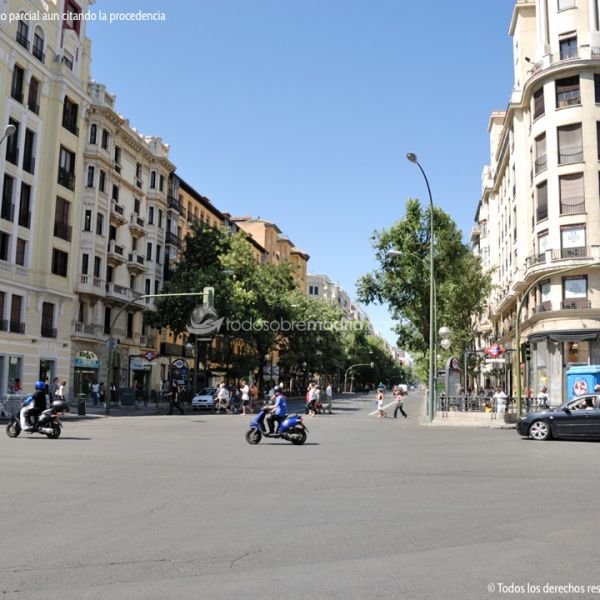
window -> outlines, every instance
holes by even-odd
[[[109,225],[109,240],[117,241],[116,240],[116,238],[117,230],[115,226],[111,225],[110,227]]]
[[[22,68],[17,65],[15,65],[12,76],[11,87],[11,96],[16,100],[21,103],[23,102],[23,94],[24,72]]]
[[[112,189],[112,199],[116,201],[114,202],[118,202],[119,198],[119,188],[117,185],[113,184]]]
[[[28,184],[22,183],[21,185],[19,209],[18,220],[19,227],[30,228],[31,212],[31,188]]]
[[[47,302],[43,302],[42,305],[41,332],[41,337],[46,337],[55,338],[57,333],[54,327],[54,304]]]
[[[156,171],[151,171],[150,180],[150,187],[151,189],[155,189],[156,187]]]
[[[92,211],[88,209],[89,210],[85,210],[84,221],[84,226],[83,230],[87,232],[91,231],[91,227]]]
[[[105,193],[106,191],[106,172],[102,170],[100,170],[99,179],[99,191]]]
[[[559,177],[560,201],[560,214],[569,214],[585,212],[584,184],[583,173],[577,173]]]
[[[21,238],[17,238],[16,250],[15,263],[20,266],[25,266],[26,251],[26,247],[27,241]]]
[[[161,256],[162,250],[161,245],[157,245],[156,250],[156,260],[157,264],[161,264]]]
[[[153,225],[154,223],[154,207],[150,206],[148,209],[148,223],[149,225]]]
[[[95,145],[97,142],[97,126],[96,124],[92,124],[90,128],[90,136],[89,143]]]
[[[147,261],[151,261],[152,257],[152,243],[147,243],[146,258]]]
[[[546,262],[546,256],[545,254],[548,249],[549,241],[548,230],[541,232],[538,236],[538,262]]]
[[[63,17],[63,22],[65,27],[74,30],[79,37],[80,25],[82,20],[82,16],[80,7],[72,0],[66,0],[65,5]]]
[[[87,176],[86,187],[91,188],[95,187],[94,186],[95,170],[94,166],[88,166]]]
[[[155,280],[154,283],[154,294],[159,294],[160,289],[159,286],[159,280]]]
[[[78,109],[78,105],[72,101],[67,97],[65,97],[63,105],[63,110],[62,123],[63,127],[75,135],[78,135],[79,131],[77,125]]]
[[[36,27],[34,34],[32,53],[36,58],[42,62],[46,61],[45,60],[44,47],[44,36],[43,31],[40,27]]]
[[[58,183],[63,186],[71,190],[75,190],[75,154],[72,152],[61,146],[59,158],[59,166]]]
[[[133,330],[134,314],[129,312],[128,314],[127,312],[127,326],[126,337],[129,338],[133,338]]]
[[[104,334],[110,334],[111,330],[111,308],[109,307],[105,307],[104,314]]]
[[[537,199],[536,222],[549,218],[548,217],[547,194],[547,182],[543,182],[537,186]]]
[[[535,175],[547,169],[546,137],[545,133],[535,138]]]
[[[581,103],[579,80],[579,75],[555,81],[556,91],[556,108],[582,104]]]
[[[559,40],[560,54],[560,59],[565,60],[575,58],[577,58],[578,53],[577,50],[577,36],[573,36]]]
[[[0,331],[7,331],[7,325],[4,319],[6,302],[6,293],[0,290]]]
[[[24,333],[25,329],[25,325],[22,321],[22,313],[23,297],[13,293],[11,301],[10,322],[10,332],[17,333]]]
[[[134,198],[134,213],[137,215],[141,214],[140,213],[140,201],[138,198]]]
[[[150,295],[151,293],[151,280],[149,279],[145,279],[145,295]]]
[[[39,114],[39,109],[40,109],[38,101],[39,95],[39,82],[36,78],[32,76],[30,80],[28,95],[28,109],[37,114]]]
[[[18,150],[19,127],[20,126],[19,122],[11,118],[9,120],[9,124],[14,125],[16,129],[14,133],[9,137],[5,139],[6,149],[6,160],[10,162],[15,165],[18,165],[19,149]]]
[[[4,173],[4,181],[2,195],[2,203],[0,211],[0,218],[12,222],[14,217],[13,191],[14,187],[14,178]]]
[[[112,283],[113,282],[114,274],[114,270],[112,266],[108,266],[106,272],[106,280],[108,283]]]
[[[569,164],[583,161],[583,156],[582,133],[581,123],[577,123],[564,126],[558,127],[558,164]]]
[[[137,162],[136,165],[136,170],[135,175],[137,180],[140,180],[142,177],[142,167],[141,163]]]
[[[162,224],[163,214],[162,210],[159,209],[158,212],[158,227],[161,228],[162,228]]]
[[[31,174],[34,174],[35,168],[35,160],[34,156],[35,150],[35,132],[29,129],[26,129],[25,134],[24,146],[23,161],[23,169]]]
[[[26,19],[22,18],[17,20],[16,41],[21,45],[28,50],[29,48],[29,42],[28,38],[29,34],[29,27]],[[24,13],[21,13],[20,16],[25,17]]]
[[[101,276],[101,271],[102,263],[101,258],[96,256],[95,258],[94,256],[94,276],[98,278]]]
[[[534,110],[533,111],[533,118],[536,119],[541,116],[543,116],[545,112],[544,101],[544,91],[543,87],[533,93]]]
[[[561,228],[561,258],[583,257],[587,255],[586,248],[586,231],[584,225],[575,225],[573,226],[566,226]]]
[[[81,272],[84,276],[88,274],[89,264],[89,254],[85,253],[83,254],[82,255],[82,261]]]
[[[9,234],[5,233],[4,231],[0,231],[0,260],[4,261],[8,261],[9,257],[10,245],[10,238]]]
[[[115,146],[114,151],[114,161],[116,165],[120,165],[121,163],[121,149],[119,146]]]
[[[70,203],[66,200],[60,197],[57,197],[56,202],[54,232],[54,236],[67,241],[71,241],[71,226],[69,225]]]
[[[558,10],[563,10],[568,8],[572,8],[576,6],[576,0],[558,0]]]
[[[102,213],[98,213],[96,219],[96,234],[99,235],[103,235],[103,228],[104,216]]]
[[[587,277],[579,275],[580,276],[563,277],[563,296],[562,309],[582,309],[590,307],[589,302],[587,299]]]
[[[68,254],[55,248],[54,247],[52,255],[52,273],[63,277],[67,277],[68,265]]]
[[[161,174],[159,180],[159,190],[162,192],[164,189],[164,179],[165,181],[164,175]]]
[[[61,62],[66,65],[69,70],[73,70],[74,59],[73,55],[69,52],[65,50],[64,49],[64,54],[63,54]]]
[[[108,150],[109,142],[109,134],[108,130],[104,129],[103,128],[101,142],[101,146],[103,149]]]

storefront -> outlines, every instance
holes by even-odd
[[[92,382],[99,381],[100,359],[96,353],[88,350],[81,350],[74,356],[74,381],[73,390],[75,395],[84,394],[89,395]]]

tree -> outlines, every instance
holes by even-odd
[[[407,201],[405,217],[394,224],[390,229],[377,232],[372,235],[372,244],[375,249],[379,268],[361,278],[358,283],[358,298],[365,303],[389,303],[393,317],[399,321],[395,329],[399,346],[424,355],[429,351],[430,292],[429,273],[430,229],[430,208],[423,209],[417,199],[411,199]],[[434,252],[434,278],[436,289],[437,324],[449,326],[452,331],[453,353],[460,355],[473,337],[473,321],[475,316],[481,313],[491,288],[490,276],[482,272],[480,261],[462,241],[462,234],[450,216],[438,208],[434,208],[433,216],[435,241]],[[386,256],[389,250],[400,251],[400,256]]]

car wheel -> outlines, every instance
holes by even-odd
[[[550,427],[548,423],[540,420],[541,421],[534,421],[531,425],[529,429],[529,436],[533,439],[537,441],[543,441],[548,440],[551,436],[551,432]]]

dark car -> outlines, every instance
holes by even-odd
[[[591,394],[578,397],[569,401],[557,408],[550,409],[540,412],[531,413],[517,422],[517,430],[520,435],[540,441],[547,440],[551,438],[574,438],[578,439],[589,438],[600,439],[600,394]]]

